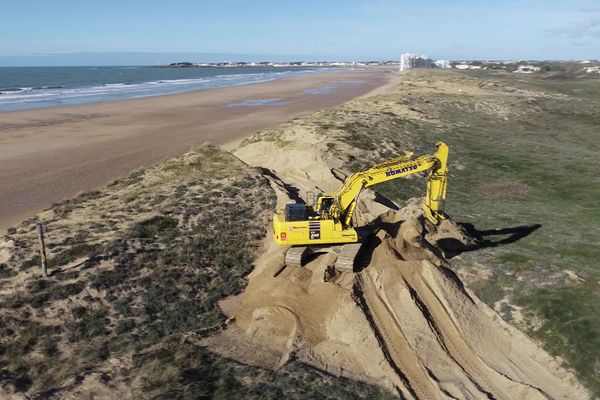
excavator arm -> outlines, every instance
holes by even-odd
[[[420,154],[412,153],[392,159],[362,171],[355,173],[347,179],[342,186],[333,196],[334,201],[329,211],[332,217],[340,221],[346,226],[350,226],[360,192],[365,188],[416,173],[429,170],[429,175],[427,185],[427,193],[424,208],[424,214],[432,222],[436,224],[445,218],[443,212],[443,204],[446,194],[448,146],[440,141],[436,145],[436,151],[432,154]]]
[[[446,218],[444,211],[444,202],[446,197],[448,166],[447,168],[448,150],[448,145],[439,142],[436,144],[437,148],[435,155],[439,163],[437,167],[430,170],[427,185],[427,192],[423,209],[425,216],[432,222],[436,224],[440,222]]]

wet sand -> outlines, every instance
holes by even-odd
[[[136,169],[149,166],[166,158],[186,151],[196,144],[207,142],[231,149],[252,133],[344,102],[365,94],[387,83],[391,74],[381,67],[358,71],[329,72],[288,78],[257,84],[127,100],[34,110],[0,112],[0,231],[21,220],[48,207],[53,203],[101,186]]]

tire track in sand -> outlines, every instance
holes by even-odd
[[[525,395],[524,398],[538,398],[543,399],[547,397],[537,388],[517,382],[489,367],[476,353],[463,337],[462,333],[449,312],[433,290],[422,277],[423,269],[423,263],[414,263],[413,268],[401,268],[400,273],[414,300],[422,306],[426,311],[424,315],[438,339],[442,347],[463,371],[469,376],[472,381],[477,383],[478,388],[490,398],[495,399],[511,399]]]
[[[397,324],[385,300],[376,294],[378,290],[369,275],[362,273],[356,275],[354,289],[355,296],[368,319],[373,330],[376,334],[388,361],[414,397],[418,399],[440,399],[440,389],[434,385],[428,373],[415,353],[401,329]]]

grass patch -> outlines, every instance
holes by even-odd
[[[526,256],[521,254],[511,253],[504,253],[496,256],[495,258],[498,262],[502,263],[521,264],[525,263],[530,260],[530,258]]]
[[[600,307],[600,286],[597,282],[588,280],[582,287],[563,287],[548,289],[532,289],[518,296],[517,301],[543,320],[541,327],[530,330],[530,334],[543,341],[552,354],[561,356],[575,369],[585,385],[595,393],[600,393],[600,379],[598,375],[598,350],[600,346],[600,315],[598,311]]]

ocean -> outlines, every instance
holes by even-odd
[[[317,67],[250,67],[220,68],[216,67],[194,68],[163,68],[147,66],[113,67],[0,67],[0,111],[32,109],[133,98],[185,92],[194,90],[234,86],[269,81],[289,76],[312,73],[322,69]]]

